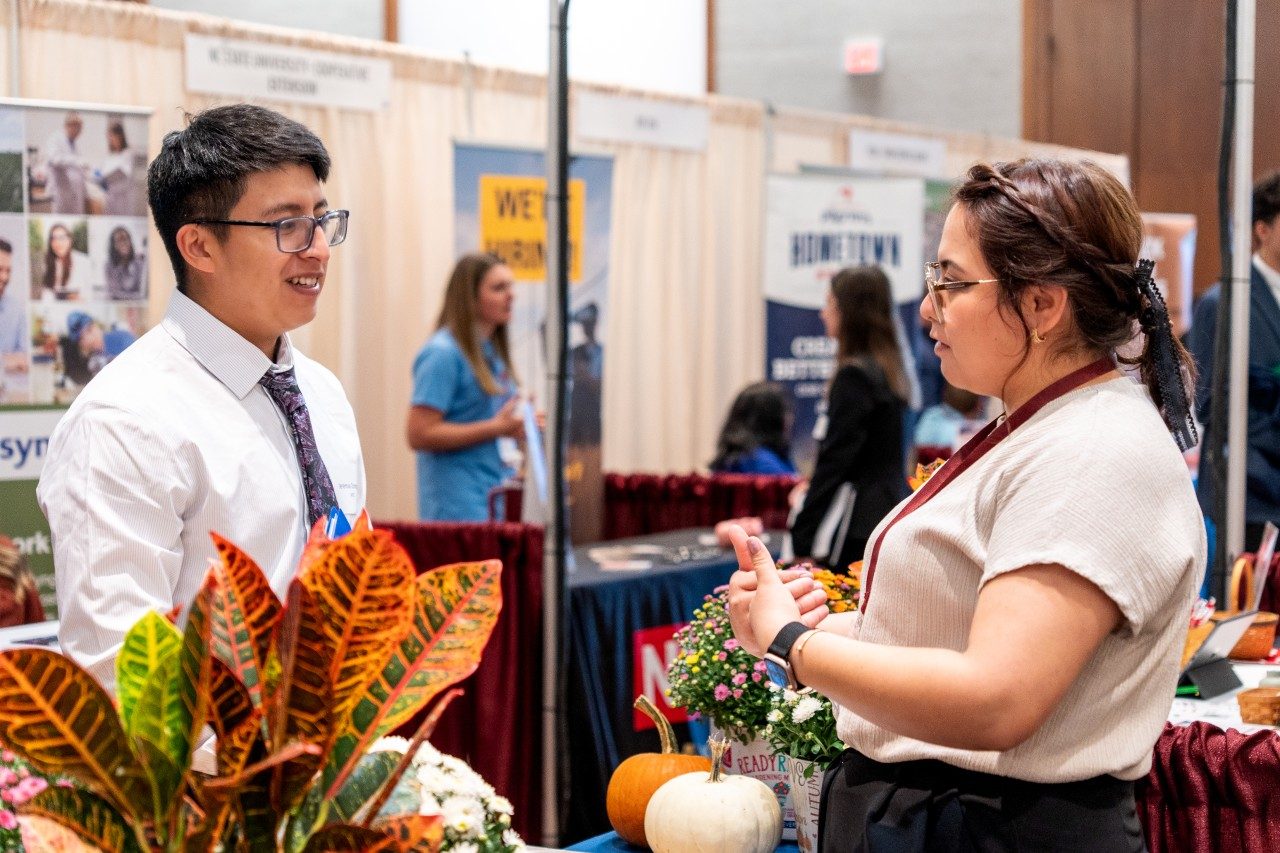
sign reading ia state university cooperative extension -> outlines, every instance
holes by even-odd
[[[186,56],[186,89],[195,92],[340,107],[368,111],[384,109],[390,104],[391,64],[388,60],[317,51],[252,41],[228,39],[188,33],[185,40]]]
[[[812,433],[834,362],[835,342],[826,336],[819,314],[834,274],[845,267],[868,265],[881,266],[891,281],[894,304],[920,299],[923,291],[923,258],[924,182],[917,178],[849,178],[814,175],[770,176],[767,186],[765,273],[766,323],[766,377],[783,385],[791,397],[794,414],[792,455],[803,470],[810,468],[817,449]]]

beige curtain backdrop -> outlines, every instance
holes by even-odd
[[[11,95],[10,28],[16,2],[20,16],[21,97],[143,106],[154,110],[148,147],[155,153],[165,133],[182,126],[183,114],[228,101],[184,90],[184,35],[191,32],[388,59],[393,63],[392,105],[379,113],[267,102],[318,132],[335,160],[327,191],[331,204],[353,210],[349,241],[335,251],[317,321],[293,334],[300,347],[332,369],[344,383],[356,412],[368,468],[370,512],[382,520],[416,516],[414,460],[402,437],[413,356],[430,331],[453,259],[453,141],[543,147],[546,134],[545,78],[430,57],[391,44],[244,24],[208,16],[174,13],[134,4],[65,0],[0,0],[0,94]],[[858,126],[939,136],[948,141],[948,167],[957,174],[975,159],[1038,153],[1081,153],[1022,141],[953,134],[864,118],[790,110],[769,111],[762,104],[712,96],[692,102],[709,110],[710,132],[707,150],[694,153],[639,145],[574,146],[576,150],[615,158],[604,406],[603,466],[610,471],[685,471],[706,465],[726,406],[740,386],[763,375],[762,236],[766,171],[794,171],[802,164],[847,164],[849,128]],[[173,280],[157,234],[151,235],[152,322],[163,316]],[[1124,157],[1092,155],[1113,170],[1128,175]],[[545,400],[539,377],[525,380]]]

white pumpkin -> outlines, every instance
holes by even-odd
[[[645,836],[654,853],[773,853],[781,839],[782,813],[775,795],[767,785],[751,777],[720,774],[723,745],[713,743],[712,773],[692,772],[667,780],[651,797],[645,813]]]

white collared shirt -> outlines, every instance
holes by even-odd
[[[352,519],[365,503],[365,473],[353,412],[338,380],[325,368],[293,349],[284,335],[277,363],[180,292],[173,293],[165,320],[116,357],[87,385],[55,428],[36,496],[52,528],[61,648],[108,685],[114,684],[114,658],[126,631],[148,610],[164,612],[193,600],[216,553],[208,533],[215,531],[240,546],[265,572],[278,595],[287,590],[309,530],[302,479],[286,419],[257,381],[269,369],[295,367],[320,450],[343,511]]]
[[[1277,303],[1280,304],[1280,272],[1273,268],[1264,261],[1259,254],[1254,253],[1252,257],[1252,263],[1269,287]]]

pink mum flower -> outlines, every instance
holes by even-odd
[[[747,679],[747,675],[744,673],[738,673],[733,676],[732,681],[734,685],[740,686],[744,684]]]
[[[723,643],[723,648],[728,651],[734,650],[740,647],[740,642],[735,638],[730,638]]]
[[[7,810],[0,810],[0,829],[11,830],[18,828],[18,822],[14,812]]]
[[[20,799],[19,802],[25,802],[48,788],[48,784],[46,780],[37,776],[32,776],[22,780],[17,787],[17,794]]]
[[[718,684],[714,691],[714,696],[717,701],[724,701],[730,694],[730,689],[724,684]]]

